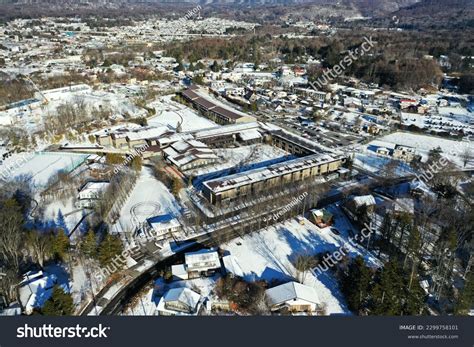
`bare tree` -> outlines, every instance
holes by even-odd
[[[6,263],[12,266],[15,271],[18,271],[22,254],[21,251],[23,241],[22,238],[22,233],[23,217],[20,208],[15,200],[11,199],[4,202],[0,209],[0,255]]]
[[[294,262],[294,265],[297,271],[296,277],[297,277],[298,282],[303,283],[304,283],[305,280],[308,273],[312,268],[316,266],[316,262],[315,258],[310,255],[309,255],[302,254],[297,256]]]
[[[51,256],[52,252],[52,239],[50,234],[42,234],[37,231],[30,231],[27,235],[27,245],[31,252],[30,253],[35,261],[36,261],[42,269],[45,261]]]

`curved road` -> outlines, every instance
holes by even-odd
[[[81,313],[81,315],[86,315],[93,312],[95,301],[102,309],[99,315],[115,315],[120,314],[126,305],[143,287],[157,276],[160,270],[171,265],[184,256],[184,253],[194,250],[198,250],[205,247],[213,246],[214,239],[208,233],[186,242],[195,241],[195,243],[189,247],[181,250],[171,256],[160,259],[155,259],[155,264],[147,270],[141,273],[136,274],[119,290],[109,300],[102,298],[114,283],[112,283],[102,289]],[[322,198],[315,207],[321,208],[336,202],[347,196],[347,192],[339,192]],[[241,236],[243,233],[241,228],[237,229],[227,226],[218,231],[221,235],[233,238]],[[396,184],[408,182],[416,176],[413,175],[405,177],[390,179],[391,184]],[[371,190],[387,185],[385,183],[375,180],[368,184],[368,188]],[[361,189],[360,185],[350,189],[350,193],[355,193]],[[363,173],[373,177],[372,174],[358,168],[359,171],[364,171]],[[133,274],[133,268],[126,271],[128,275]],[[252,225],[252,219],[246,226]],[[252,217],[254,222],[259,218]],[[135,266],[138,267],[140,263]]]

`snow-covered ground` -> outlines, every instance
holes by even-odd
[[[71,197],[63,200],[55,200],[48,204],[44,205],[44,219],[46,223],[53,223],[57,226],[63,228],[67,233],[71,232],[84,215],[85,211],[81,209],[77,209],[74,205],[75,198]]]
[[[154,126],[169,126],[176,128],[179,123],[182,122],[181,127],[183,131],[193,131],[220,126],[210,120],[199,115],[195,111],[190,108],[171,100],[172,95],[168,95],[162,97],[158,100],[149,104],[148,107],[153,107],[156,111],[156,116],[148,120],[148,124]]]
[[[60,107],[67,104],[72,106],[83,105],[87,114],[91,113],[93,109],[99,109],[99,108],[111,110],[114,117],[121,118],[126,114],[136,117],[148,115],[146,110],[135,105],[132,102],[125,94],[117,94],[103,91],[91,90],[79,92],[65,90],[53,98],[46,96],[49,98],[47,103],[42,103],[41,100],[36,101],[35,107],[20,107],[7,111],[0,112],[0,117],[4,114],[14,115],[16,121],[16,125],[21,126],[26,130],[32,132],[42,128],[45,119],[45,115],[56,115]]]
[[[403,124],[408,125],[414,125],[420,128],[425,129],[436,132],[452,132],[463,131],[465,134],[474,132],[474,127],[469,124],[469,120],[464,121],[460,121],[456,119],[451,118],[449,114],[447,115],[430,115],[401,112],[401,117]],[[474,118],[474,115],[470,116]]]
[[[434,148],[440,147],[443,153],[442,155],[446,157],[457,165],[463,168],[463,163],[461,158],[461,154],[468,149],[474,154],[474,141],[457,141],[433,136],[410,133],[402,132],[396,132],[382,137],[377,140],[370,143],[371,144],[382,146],[387,143],[408,146],[415,148],[417,153],[423,157],[423,160],[426,160],[429,151]],[[472,161],[466,165],[470,167],[474,165]]]
[[[279,158],[284,157],[289,155],[289,153],[276,147],[270,145],[258,143],[252,145],[234,148],[229,148],[215,149],[215,152],[221,159],[218,164],[208,166],[190,171],[186,173],[196,176],[227,169],[238,165],[239,167],[262,162],[266,162],[266,165],[269,165]]]
[[[373,173],[380,173],[384,168],[392,160],[391,158],[378,155],[373,152],[366,150],[362,150],[358,153],[355,153],[354,164],[355,165]],[[395,174],[398,176],[405,176],[413,173],[413,171],[408,164],[401,161],[399,161]]]
[[[162,214],[171,213],[177,215],[180,211],[180,207],[175,198],[162,182],[158,181],[153,175],[151,169],[144,167],[141,172],[136,184],[127,201],[121,209],[119,221],[113,226],[112,230],[116,232],[126,232],[132,230],[141,223],[145,221],[147,218]]]
[[[188,280],[178,281],[174,281],[170,283],[165,283],[161,277],[156,280],[153,284],[153,288],[145,290],[143,294],[139,296],[139,299],[126,310],[124,314],[137,316],[138,315],[155,315],[158,303],[163,294],[170,289],[186,287],[198,293],[203,297],[209,297],[213,288],[214,288],[219,275],[212,276],[214,277],[199,278]]]
[[[67,153],[63,152],[59,153],[47,152],[41,152],[37,153],[23,153],[15,154],[5,160],[0,166],[2,176],[6,175],[12,178],[23,176],[31,176],[32,184],[35,187],[39,189],[45,187],[50,179],[52,177],[60,171],[64,170],[69,172],[84,162],[88,155],[72,153]]]
[[[269,281],[273,279],[288,281],[296,276],[296,270],[292,264],[295,257],[301,254],[313,255],[327,251],[331,252],[335,251],[345,244],[348,249],[349,256],[362,255],[370,265],[379,265],[377,259],[361,247],[355,247],[348,243],[349,231],[352,227],[345,217],[341,214],[337,208],[333,207],[330,212],[336,213],[336,226],[341,234],[336,236],[327,228],[321,229],[305,219],[304,226],[295,220],[290,220],[231,241],[223,245],[222,248],[229,251],[231,255],[235,256],[245,275],[245,279],[252,281],[262,279]],[[327,314],[349,313],[336,281],[328,271],[317,275],[308,274],[305,279],[305,284],[315,288],[321,300],[326,306]]]

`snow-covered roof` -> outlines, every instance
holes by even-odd
[[[0,316],[17,316],[21,315],[21,307],[17,304],[15,304],[11,306],[4,309],[0,311]]]
[[[35,307],[41,307],[49,298],[51,294],[51,290],[57,281],[57,277],[53,274],[46,276],[42,276],[38,278],[31,279],[29,275],[30,280],[22,281],[21,285],[19,288],[19,298],[22,305],[27,313],[30,314]]]
[[[331,156],[327,154],[317,154],[291,160],[284,162],[271,165],[267,167],[260,168],[249,170],[244,172],[209,180],[203,183],[207,187],[215,193],[231,189],[236,187],[269,179],[316,166],[337,161],[343,157],[335,156]]]
[[[222,258],[222,259],[225,269],[227,272],[239,277],[244,277],[244,273],[241,267],[236,258],[232,255],[227,255]]]
[[[255,122],[250,122],[246,123],[240,123],[206,129],[198,131],[194,134],[196,139],[203,139],[209,137],[218,136],[222,136],[232,134],[236,134],[246,130],[254,129],[258,129],[260,127],[259,123]]]
[[[271,305],[276,305],[280,304],[297,299],[302,300],[313,303],[319,305],[320,301],[315,289],[311,287],[301,284],[297,282],[289,282],[266,290],[266,295],[267,299]]]
[[[96,182],[90,181],[92,182],[88,182],[81,187],[80,191],[84,193],[85,192],[98,192],[102,191],[106,189],[110,183],[108,182]]]
[[[175,228],[180,226],[178,220],[171,215],[169,214],[165,214],[167,215],[163,215],[157,216],[147,219],[148,222],[155,232],[160,232],[165,231],[169,229]]]
[[[239,133],[239,137],[240,137],[242,141],[248,141],[261,138],[261,135],[259,131],[255,129],[251,129],[251,130],[244,131]]]
[[[356,196],[352,198],[356,206],[356,207],[367,206],[371,206],[376,204],[375,198],[371,195],[366,195],[362,196]]]
[[[212,266],[218,268],[221,266],[218,253],[212,249],[208,250],[204,249],[199,251],[187,253],[185,255],[185,261],[186,265],[190,266],[202,265],[200,264],[206,263],[206,267]]]
[[[157,138],[171,131],[167,126],[162,126],[164,127],[152,127],[141,130],[126,133],[127,138],[131,141],[142,140],[146,139]]]
[[[393,207],[394,211],[399,212],[403,212],[412,213],[413,215],[415,208],[415,202],[413,199],[409,198],[397,198],[394,202]]]
[[[175,265],[172,265],[171,268],[172,275],[177,277],[180,278],[187,278],[187,273],[186,268],[184,264],[179,264]]]
[[[164,295],[163,299],[164,303],[177,301],[193,309],[196,307],[200,300],[201,296],[197,293],[188,288],[172,288]]]

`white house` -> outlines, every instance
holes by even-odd
[[[185,255],[185,264],[175,265],[172,266],[172,273],[175,278],[179,279],[183,279],[196,278],[202,275],[211,275],[215,271],[221,269],[221,265],[218,253],[211,249],[204,249],[199,251],[187,253]]]
[[[188,288],[174,288],[166,292],[164,296],[160,300],[158,304],[157,310],[159,315],[163,315],[167,316],[174,315],[197,315],[202,303],[202,299],[201,295]]]
[[[42,307],[51,295],[52,289],[57,282],[57,277],[53,274],[46,274],[41,271],[37,272],[30,272],[24,274],[22,282],[19,285],[19,301],[25,312],[28,315],[32,314],[34,309]]]
[[[170,214],[165,214],[146,219],[148,224],[152,231],[155,238],[159,239],[163,238],[171,233],[179,231],[181,227],[179,221]]]
[[[297,282],[289,282],[266,290],[265,294],[266,300],[272,312],[275,311],[287,310],[291,312],[303,312],[314,313],[320,308],[320,301],[315,289]]]
[[[105,191],[110,183],[108,182],[97,182],[91,181],[84,184],[79,190],[77,198],[76,206],[79,208],[91,208],[97,204],[97,203],[102,197]]]

